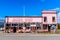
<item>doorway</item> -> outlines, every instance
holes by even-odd
[[[16,27],[13,27],[13,33],[16,33]]]
[[[34,32],[36,31],[36,27],[32,26],[34,27],[31,27],[31,31]]]
[[[51,30],[51,25],[48,25],[48,32],[52,31]]]

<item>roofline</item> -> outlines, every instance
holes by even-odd
[[[42,10],[42,14],[57,14],[57,11],[55,10]],[[45,12],[55,12],[53,13],[43,13]]]
[[[42,19],[42,16],[5,16],[5,18],[8,17],[28,17],[26,18],[30,17],[34,18],[39,17],[40,18],[41,17]]]

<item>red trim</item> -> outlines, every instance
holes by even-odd
[[[55,14],[58,13],[54,10],[50,10],[46,11],[45,9],[45,13],[43,10],[42,13],[43,14]],[[48,12],[51,11],[53,12]]]
[[[42,12],[42,14],[55,14],[57,13],[52,13]]]

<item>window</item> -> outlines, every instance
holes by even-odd
[[[26,27],[25,25],[26,29],[30,29],[30,23],[26,23]]]
[[[6,30],[10,28],[11,26],[12,25],[7,23],[6,26]]]
[[[19,29],[23,29],[23,23],[20,23],[19,25]]]
[[[47,20],[47,17],[44,17],[44,22],[48,21]]]
[[[23,27],[23,23],[21,23],[20,22],[19,27]]]
[[[10,27],[12,25],[10,24],[6,24],[7,27]]]
[[[43,29],[47,29],[47,24],[43,24]]]
[[[37,23],[36,26],[39,27],[41,26],[41,23]]]
[[[37,23],[36,25],[37,29],[41,29],[41,23]]]
[[[16,23],[14,24],[11,25],[13,26],[17,26],[19,24]]]
[[[35,24],[33,21],[31,24]]]
[[[52,17],[52,21],[55,22],[55,17]]]

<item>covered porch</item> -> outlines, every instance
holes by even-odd
[[[42,30],[42,23],[40,23],[36,22],[38,23],[31,22],[33,23],[28,22],[30,23],[23,22],[25,23],[6,23],[5,28],[5,32],[11,33],[9,32],[16,33],[21,33],[32,32],[36,32],[38,30]]]

